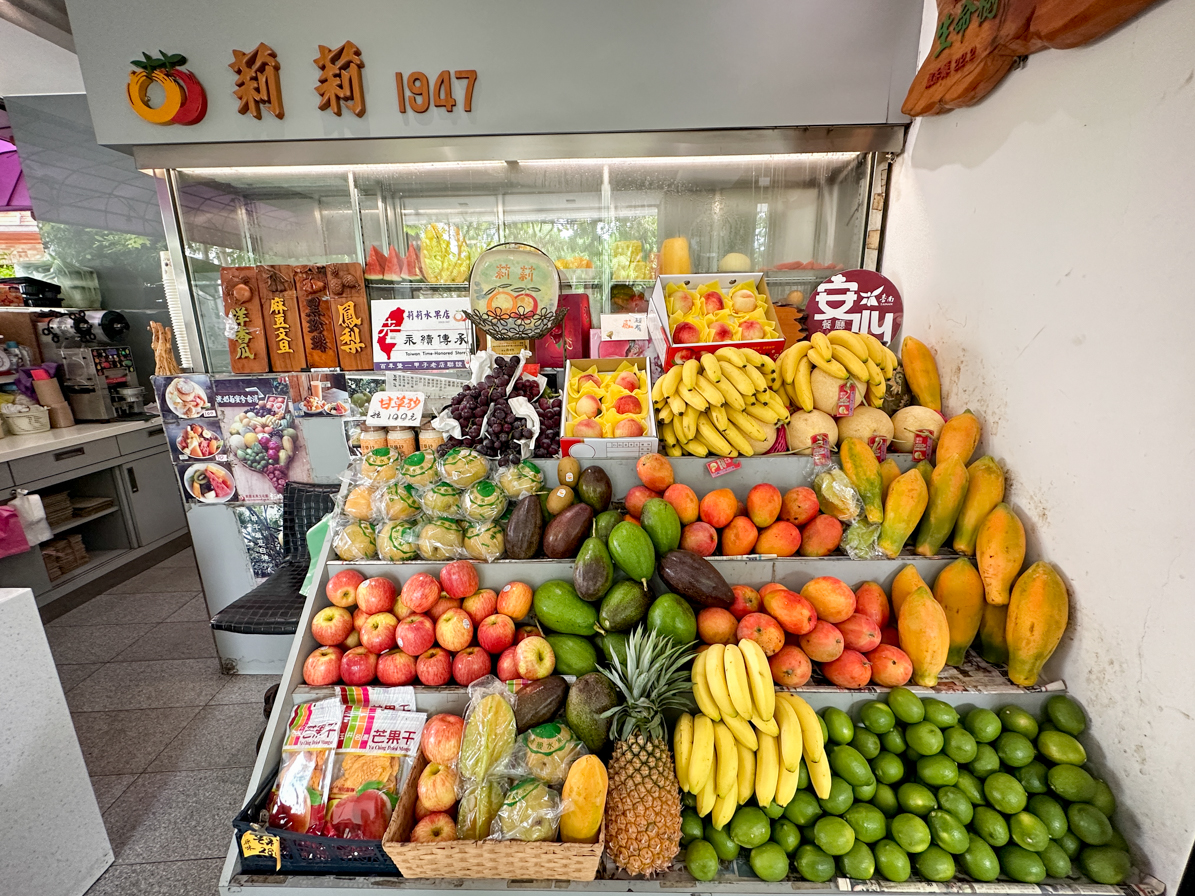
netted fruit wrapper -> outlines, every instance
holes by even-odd
[[[583,743],[564,723],[552,721],[532,728],[520,734],[510,755],[500,768],[503,773],[516,778],[531,778],[558,789],[563,786],[572,765],[576,760],[590,753]]]
[[[560,818],[566,812],[566,807],[558,791],[532,776],[514,782],[506,792],[502,804],[490,826],[489,839],[502,840],[516,840],[526,842],[556,840]]]
[[[862,511],[862,501],[857,490],[839,466],[831,464],[816,475],[812,487],[818,499],[821,511],[843,522],[853,522]]]
[[[267,822],[269,826],[300,833],[321,834],[324,829],[327,803],[332,771],[332,756],[338,742],[343,708],[338,698],[298,705],[293,711],[283,745],[279,772],[267,803]]]

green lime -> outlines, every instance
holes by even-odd
[[[900,812],[899,802],[895,791],[889,784],[877,783],[875,793],[869,801],[887,817],[892,818]]]
[[[944,754],[922,757],[916,762],[917,775],[920,780],[932,787],[938,787],[955,784],[958,779],[958,766],[952,759]]]
[[[1093,846],[1083,849],[1078,861],[1086,875],[1097,883],[1112,885],[1120,885],[1127,876],[1131,867],[1131,858],[1126,851],[1109,846]]]
[[[1114,813],[1116,809],[1116,800],[1110,788],[1106,782],[1099,779],[1095,779],[1095,793],[1088,801],[1106,816],[1111,817]]]
[[[983,840],[995,848],[1005,845],[1008,841],[1010,836],[1006,820],[999,812],[987,806],[975,806],[971,825],[972,829],[981,836]]]
[[[849,824],[841,818],[833,816],[824,816],[817,821],[814,826],[814,840],[817,846],[830,855],[839,856],[848,852],[855,842],[855,833]]]
[[[821,731],[822,739],[823,744],[829,741],[829,732],[824,718],[820,715],[817,717]]]
[[[849,878],[859,880],[868,880],[874,877],[876,868],[876,862],[871,850],[864,842],[857,839],[848,852],[839,857],[838,862],[839,867],[844,875]]]
[[[846,812],[854,802],[854,795],[852,787],[848,782],[834,775],[831,779],[830,793],[828,797],[819,801],[823,810],[830,815],[841,815]]]
[[[1068,877],[1071,873],[1072,869],[1070,858],[1056,841],[1051,840],[1039,855],[1047,871],[1047,875],[1052,878],[1061,879]]]
[[[947,811],[941,810],[935,810],[930,812],[927,820],[934,842],[950,853],[960,855],[965,852],[969,844],[968,835],[965,827],[960,820]]]
[[[762,880],[772,882],[783,880],[787,875],[789,867],[789,859],[783,848],[779,844],[772,842],[767,842],[751,850],[749,860],[753,872]]]
[[[900,883],[906,881],[912,872],[908,855],[894,840],[884,839],[875,845],[874,852],[877,868],[881,876],[890,881]]]
[[[923,785],[915,782],[906,782],[900,786],[897,792],[898,800],[902,809],[915,815],[924,816],[937,807],[937,801],[932,791]]]
[[[769,820],[763,811],[757,807],[749,806],[741,806],[734,814],[728,827],[731,840],[743,848],[754,848],[764,843],[770,838],[770,824]]]
[[[1008,822],[1011,837],[1015,843],[1032,852],[1041,852],[1050,841],[1049,831],[1041,819],[1026,810],[1011,815]]]
[[[944,750],[949,757],[959,764],[967,764],[976,757],[978,745],[976,739],[964,728],[960,726],[955,726],[944,730],[945,743]]]
[[[795,865],[800,876],[806,880],[813,882],[825,882],[833,878],[836,869],[834,859],[814,844],[807,843],[798,848],[795,860]]]
[[[808,772],[805,761],[803,759],[799,762],[798,785],[798,790],[808,790],[810,786]]]
[[[1029,738],[1017,732],[1005,730],[995,742],[995,748],[998,756],[1004,764],[1014,768],[1021,768],[1032,762],[1036,754],[1036,749]]]
[[[907,724],[920,723],[925,717],[925,708],[921,698],[906,687],[897,687],[890,691],[887,698],[888,705],[899,720]]]
[[[931,834],[928,826],[924,820],[916,815],[905,813],[895,817],[891,823],[891,831],[893,839],[908,853],[919,853],[926,849],[931,843]]]
[[[698,881],[711,881],[717,876],[719,865],[719,857],[713,845],[704,839],[697,839],[688,844],[685,854],[685,863],[687,871]]]
[[[1031,740],[1037,737],[1039,730],[1038,723],[1030,713],[1020,707],[1011,704],[1000,708],[998,714],[1004,731],[1016,732]]]
[[[790,855],[795,852],[801,841],[801,835],[798,826],[789,820],[781,818],[772,823],[771,840],[780,845],[786,854]]]
[[[774,800],[767,806],[763,807],[763,812],[768,818],[773,820],[781,818],[784,812],[785,807],[779,805]]]
[[[1095,798],[1097,793],[1097,787],[1095,779],[1084,769],[1071,765],[1057,765],[1049,769],[1047,777],[1048,787],[1063,799],[1076,802],[1086,802]]]
[[[1043,794],[1048,791],[1048,770],[1045,764],[1035,759],[1026,765],[1016,769],[1014,774],[1028,793]]]
[[[847,744],[852,740],[854,727],[849,717],[845,712],[834,707],[829,707],[822,711],[821,716],[826,725],[829,739],[839,744]]]
[[[1076,738],[1062,731],[1042,731],[1037,738],[1037,749],[1051,762],[1062,764],[1083,765],[1087,760],[1086,750]]]
[[[990,804],[996,809],[1006,815],[1011,815],[1024,809],[1027,803],[1027,795],[1021,784],[1012,776],[1003,772],[997,772],[984,779],[984,794]]]
[[[966,769],[960,768],[958,780],[955,785],[965,794],[972,805],[979,805],[985,802],[982,789],[982,781]]]
[[[1057,730],[1076,736],[1080,734],[1085,730],[1087,723],[1086,715],[1081,707],[1070,697],[1063,695],[1056,695],[1048,699],[1045,704],[1045,712]]]
[[[710,821],[705,821],[704,839],[713,845],[718,857],[722,861],[733,861],[739,854],[741,847],[730,838],[728,826],[721,830],[715,829]]]
[[[696,806],[696,795],[686,792],[682,794],[682,805],[686,807],[693,808]]]
[[[968,712],[964,721],[964,727],[979,743],[989,743],[998,737],[1002,729],[1000,719],[991,709],[977,708]]]
[[[850,746],[856,750],[867,760],[874,759],[882,750],[879,736],[862,726],[857,725],[854,730],[854,735]]]
[[[683,846],[696,839],[700,839],[703,835],[703,824],[701,819],[694,810],[686,809],[682,811],[681,835],[682,833],[681,845]]]
[[[1051,839],[1061,838],[1070,829],[1065,810],[1056,800],[1046,794],[1038,794],[1030,797],[1027,807],[1029,811],[1043,822]]]
[[[1001,765],[999,756],[991,745],[986,743],[978,743],[976,757],[968,765],[969,771],[978,778],[982,779],[998,771]]]
[[[1002,869],[1005,875],[1019,882],[1037,884],[1046,877],[1046,870],[1043,862],[1037,854],[1011,842],[1000,849],[999,856]]]
[[[1088,803],[1077,802],[1071,804],[1067,809],[1067,816],[1069,827],[1082,842],[1094,846],[1102,846],[1108,844],[1112,837],[1112,827],[1106,816],[1092,805]]]
[[[860,786],[874,782],[874,776],[865,758],[855,749],[851,745],[841,744],[829,750],[829,760],[832,771],[854,786]]]
[[[863,704],[859,711],[860,722],[870,731],[878,735],[882,735],[892,730],[896,720],[894,713],[887,705],[877,700],[873,700]]]
[[[904,765],[899,757],[889,752],[884,751],[871,761],[871,767],[876,780],[885,784],[893,784],[898,782],[902,779],[904,772]]]
[[[940,699],[932,698],[924,698],[923,703],[926,719],[941,729],[952,727],[958,724],[959,718],[957,711],[951,706]]]
[[[799,826],[805,826],[813,823],[822,813],[822,808],[816,796],[808,790],[798,790],[793,799],[785,808],[784,817]]]
[[[887,831],[887,821],[882,812],[874,806],[866,803],[856,803],[844,814],[843,818],[854,830],[857,840],[870,844],[876,842],[884,837]]]
[[[927,720],[907,726],[905,737],[909,746],[923,756],[938,754],[944,746],[944,737],[940,729]]]
[[[963,790],[955,786],[943,786],[937,792],[936,797],[941,808],[949,812],[965,825],[970,824],[974,813],[973,805]]]
[[[868,784],[853,787],[854,798],[856,802],[869,802],[873,797],[877,788],[877,783],[874,779]]]
[[[1083,847],[1082,841],[1077,838],[1074,833],[1069,831],[1065,834],[1055,840],[1058,844],[1072,861],[1079,855]]]
[[[925,880],[940,882],[948,881],[955,876],[955,863],[951,854],[937,845],[932,845],[916,856],[916,864],[918,872]]]
[[[907,744],[902,727],[895,727],[881,736],[881,744],[884,750],[897,755],[904,753],[907,748]]]
[[[976,881],[987,882],[994,881],[1000,873],[1000,865],[995,852],[987,842],[973,832],[969,837],[969,847],[960,857],[960,861],[966,874]]]

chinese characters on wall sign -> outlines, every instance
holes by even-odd
[[[365,67],[359,49],[349,40],[334,50],[324,45],[319,45],[319,55],[313,62],[321,69],[315,90],[320,98],[318,108],[322,111],[330,111],[337,116],[341,116],[341,105],[360,119],[365,113],[366,107],[361,70]]]
[[[873,271],[859,269],[842,272],[822,282],[809,298],[807,306],[807,325],[810,332],[828,332],[836,329],[871,334],[886,344],[891,344],[899,332],[903,318],[903,301],[894,284],[887,278]]]
[[[248,53],[233,49],[234,62],[228,65],[237,75],[234,93],[240,104],[238,110],[239,114],[249,114],[260,121],[263,107],[279,120],[285,117],[279,72],[281,67],[274,50],[263,42],[252,51]]]

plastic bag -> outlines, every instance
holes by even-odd
[[[371,492],[374,508],[373,519],[394,522],[410,522],[418,519],[422,512],[422,505],[419,493],[415,487],[402,482],[395,482]]]
[[[508,759],[501,768],[504,773],[517,778],[532,778],[555,788],[563,786],[573,762],[589,753],[583,742],[563,723],[553,721],[542,724],[520,734]]]
[[[459,521],[446,518],[429,518],[420,529],[416,545],[419,556],[425,560],[436,562],[460,558],[465,556],[463,528]]]
[[[461,491],[448,482],[439,482],[429,488],[420,491],[418,497],[423,510],[430,517],[449,519],[458,519],[462,517],[461,498]]]
[[[465,551],[470,558],[477,561],[491,562],[505,556],[505,536],[504,525],[494,522],[468,523],[463,534],[463,542]]]
[[[399,475],[404,482],[418,489],[427,488],[434,485],[442,479],[437,466],[435,454],[430,452],[417,452],[404,458],[399,468]]]
[[[557,837],[560,817],[564,814],[565,808],[559,793],[536,778],[530,777],[517,780],[506,792],[502,805],[490,826],[489,839],[505,840],[534,841],[554,841]]]
[[[487,523],[499,518],[506,510],[508,499],[503,489],[491,480],[486,479],[471,485],[460,495],[459,503],[460,515],[465,519],[474,523]]]
[[[505,789],[505,777],[496,770],[506,762],[514,747],[516,734],[514,710],[515,697],[505,685],[492,675],[487,675],[468,686],[470,700],[464,716],[465,726],[457,762],[459,807],[457,821],[458,836],[462,839],[479,840],[488,836],[493,822],[502,806]]]
[[[815,477],[812,488],[818,498],[821,511],[843,522],[850,522],[856,519],[862,510],[862,501],[856,489],[844,472],[835,463],[824,467]]]
[[[360,474],[362,481],[375,485],[384,485],[395,481],[398,477],[400,468],[399,463],[402,459],[397,452],[389,448],[377,448],[362,457],[361,461]]]
[[[333,549],[339,559],[346,562],[358,562],[375,558],[377,551],[377,534],[371,522],[342,517],[336,521],[336,530],[333,537]]]
[[[518,464],[501,466],[497,472],[496,481],[508,497],[513,500],[545,490],[544,476],[541,470],[532,462],[525,460]]]
[[[458,489],[463,489],[490,476],[490,461],[479,452],[473,449],[462,447],[458,447],[449,450],[438,460],[437,467],[440,479]]]
[[[267,803],[268,822],[270,826],[300,833],[322,834],[332,769],[332,755],[338,741],[343,708],[337,698],[298,705],[293,711],[284,743],[278,776]]]
[[[878,547],[878,540],[882,524],[868,522],[862,518],[858,518],[844,532],[840,544],[844,552],[853,560],[865,560],[884,559],[884,554]]]
[[[376,531],[376,550],[379,558],[389,562],[400,562],[414,560],[418,555],[419,536],[424,524],[418,518],[412,521],[392,522],[383,523]]]

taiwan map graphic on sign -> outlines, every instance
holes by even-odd
[[[473,350],[472,326],[465,314],[470,304],[465,297],[439,297],[433,300],[418,299],[376,300],[372,302],[371,315],[373,327],[373,357],[375,370],[407,370],[465,368]]]

